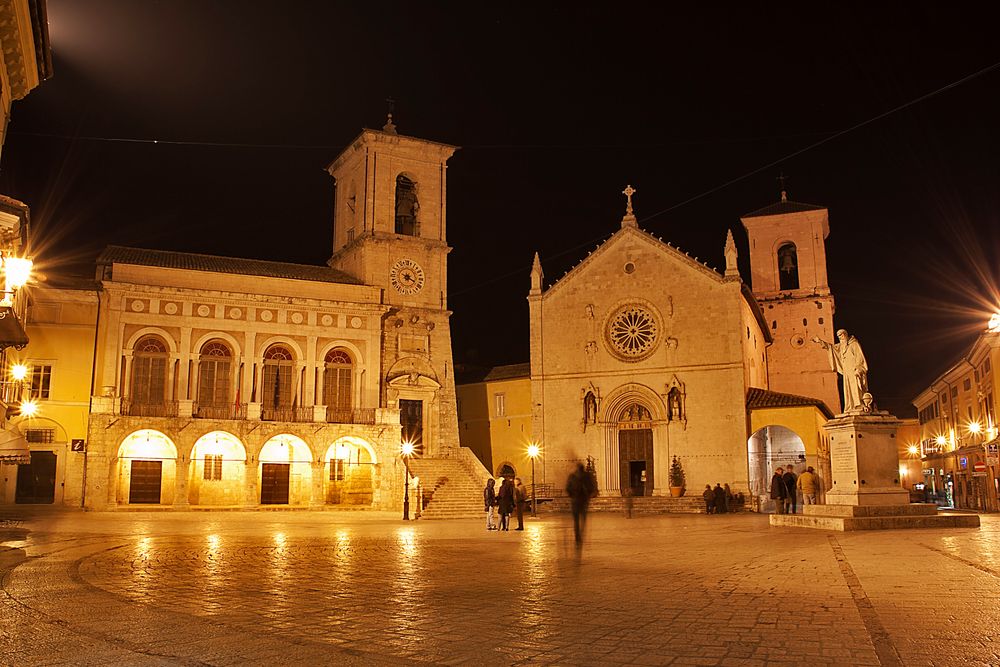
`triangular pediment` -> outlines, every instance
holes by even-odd
[[[666,257],[718,284],[723,282],[723,276],[712,268],[669,243],[655,237],[638,227],[625,226],[601,244],[578,263],[543,293],[543,298],[556,291],[563,285],[569,282],[620,244],[625,243],[632,238],[652,247]]]

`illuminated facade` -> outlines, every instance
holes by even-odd
[[[68,388],[70,366],[87,359],[87,404],[83,420],[58,415],[53,401],[40,413],[52,422],[80,424],[86,436],[79,453],[58,451],[57,483],[66,489],[53,501],[100,510],[139,504],[184,507],[335,506],[398,509],[406,482],[401,452],[411,453],[410,469],[435,482],[425,501],[447,496],[440,479],[476,487],[486,472],[474,457],[459,446],[446,284],[445,167],[454,147],[398,135],[390,121],[382,131],[366,130],[328,167],[337,187],[333,255],[327,267],[112,246],[98,258],[92,321],[75,329],[80,339],[53,340],[53,350],[40,349],[34,366],[49,368],[53,388]],[[69,322],[57,321],[49,327],[68,337]]]
[[[1000,468],[997,452],[999,439],[995,397],[1000,395],[1000,379],[994,369],[1000,361],[1000,332],[991,330],[981,334],[963,358],[943,373],[912,401],[917,410],[920,430],[917,446],[922,460],[921,475],[929,500],[947,506],[997,512]]]

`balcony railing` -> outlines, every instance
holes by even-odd
[[[328,407],[326,417],[327,423],[352,424],[375,424],[375,408],[340,408]]]
[[[238,420],[245,420],[247,413],[247,404],[243,403],[239,404],[232,403],[218,404],[199,404],[194,404],[193,415],[198,418],[207,419]]]
[[[23,396],[27,396],[28,392],[24,390],[24,381],[4,381],[0,383],[0,400],[7,406],[20,402]]]
[[[310,405],[306,407],[278,407],[276,408],[262,407],[261,418],[264,421],[303,422],[313,422],[314,410]]]
[[[178,416],[178,401],[162,401],[155,403],[136,402],[124,397],[121,400],[121,414],[128,416],[153,417],[174,417]]]

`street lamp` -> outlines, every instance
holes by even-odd
[[[403,520],[409,520],[409,472],[408,463],[409,457],[414,453],[414,446],[412,442],[404,442],[401,446],[401,451],[404,462],[405,469],[404,484],[403,516]]]
[[[13,305],[13,298],[15,293],[29,281],[33,262],[29,259],[12,256],[4,256],[2,259],[2,265],[4,276],[4,292],[2,300],[0,300],[0,306],[9,307]]]
[[[537,516],[536,485],[535,484],[535,460],[539,454],[539,448],[537,444],[529,444],[527,452],[531,460],[532,492],[532,515],[533,517]]]

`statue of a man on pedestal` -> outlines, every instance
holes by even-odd
[[[867,405],[864,398],[868,391],[867,374],[868,368],[866,360],[859,342],[844,329],[840,329],[836,332],[839,343],[828,343],[815,336],[812,340],[821,345],[828,351],[831,368],[843,376],[843,407],[844,413],[855,413],[866,412],[870,410],[870,397]]]

